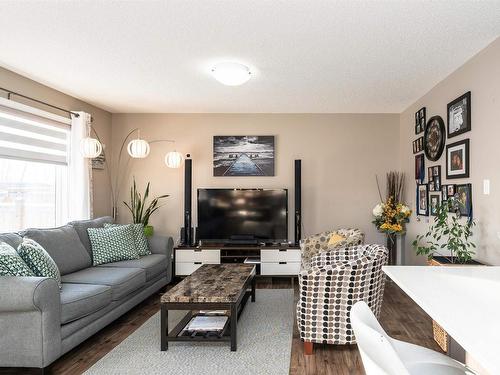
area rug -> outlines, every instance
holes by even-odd
[[[213,374],[263,375],[268,374],[276,375],[289,373],[289,369],[294,316],[293,289],[257,289],[255,303],[248,301],[238,323],[238,332],[237,351],[231,353],[229,343],[196,343],[170,342],[168,351],[160,352],[160,313],[156,314],[87,371],[86,375],[109,374],[174,374],[178,375]],[[173,327],[182,317],[185,312],[169,312],[169,327]]]

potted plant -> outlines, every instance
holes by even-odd
[[[167,197],[170,195],[163,195],[153,198],[146,208],[146,200],[148,199],[150,187],[150,183],[148,182],[145,192],[143,196],[138,192],[135,179],[134,177],[133,184],[130,190],[130,203],[123,202],[132,214],[133,223],[136,224],[140,223],[144,225],[144,232],[147,237],[149,237],[153,235],[154,230],[153,226],[149,225],[149,220],[151,215],[161,207],[164,205],[159,205],[159,200]]]
[[[460,201],[453,197],[443,202],[436,207],[436,215],[433,223],[425,234],[417,236],[413,243],[413,247],[418,255],[426,255],[430,265],[480,264],[479,262],[472,260],[476,246],[471,240],[472,234],[472,229],[476,223],[471,219],[464,221],[460,219]],[[448,250],[451,255],[443,255],[439,253],[443,250]]]
[[[389,172],[387,175],[387,195],[384,203],[377,178],[377,185],[381,202],[375,206],[372,212],[374,217],[373,223],[379,231],[386,234],[387,238],[387,245],[389,252],[389,264],[393,265],[397,263],[397,236],[401,236],[405,234],[406,230],[406,225],[412,212],[408,206],[402,202],[402,198],[405,182],[405,174],[398,172]]]

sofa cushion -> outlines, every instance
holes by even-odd
[[[111,287],[112,291],[112,301],[119,300],[135,290],[143,286],[146,282],[146,274],[145,270],[138,268],[99,267],[91,267],[62,277],[63,283],[87,284],[106,285]]]
[[[36,276],[27,265],[14,248],[10,245],[4,242],[0,242],[0,276]]]
[[[112,289],[110,286],[89,284],[81,284],[63,283],[60,297],[61,303],[61,323],[64,324],[78,319],[93,313],[110,304],[112,296]]]
[[[89,228],[102,228],[104,225],[104,223],[113,223],[113,218],[108,216],[102,217],[94,219],[88,220],[83,220],[70,222],[69,225],[72,225],[75,229],[82,243],[90,256],[92,256],[92,252],[91,245],[87,230]]]
[[[14,248],[14,249],[18,249],[17,248],[22,241],[22,236],[16,233],[4,233],[0,234],[0,242],[4,242],[8,244]]]
[[[123,226],[103,228],[88,228],[89,239],[91,240],[93,264],[94,266],[123,260],[138,259],[139,257],[135,246],[133,229],[132,225],[123,225]]]
[[[139,258],[141,259],[123,261],[105,264],[98,267],[104,267],[139,268],[144,269],[146,273],[146,281],[152,280],[154,278],[158,275],[167,270],[168,263],[167,262],[167,256],[160,254],[154,254],[146,256]]]
[[[42,246],[32,239],[24,238],[22,242],[18,247],[17,251],[20,256],[36,276],[54,278],[57,282],[61,289],[61,275],[56,263],[54,261]]]
[[[57,228],[47,229],[28,229],[23,232],[24,236],[34,240],[42,246],[56,263],[62,275],[74,272],[91,266],[91,260],[76,231],[73,226],[68,225]]]
[[[133,229],[134,237],[134,242],[136,249],[137,253],[141,256],[150,255],[151,253],[149,246],[148,241],[144,232],[144,225],[139,223],[140,224],[131,224]],[[104,228],[121,226],[121,224],[113,224],[105,223]]]

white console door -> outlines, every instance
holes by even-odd
[[[301,255],[299,249],[261,249],[261,275],[298,275],[300,268]]]
[[[301,262],[301,254],[299,249],[261,249],[261,262]]]
[[[300,271],[300,262],[278,262],[276,263],[261,263],[261,275],[289,275],[291,276],[298,275]]]
[[[220,264],[220,249],[205,249],[201,250],[189,249],[176,249],[175,260],[175,276],[186,276],[192,273],[204,264]]]

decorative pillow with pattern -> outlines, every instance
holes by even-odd
[[[139,223],[137,224],[131,224],[133,229],[134,235],[134,241],[137,252],[140,256],[152,255],[150,251],[148,241],[145,235],[144,230],[144,225]],[[103,228],[123,226],[121,224],[117,224],[105,223]]]
[[[8,244],[4,242],[0,242],[0,276],[36,276],[31,270],[13,247]]]
[[[22,243],[18,247],[17,252],[34,274],[34,276],[55,278],[60,288],[62,288],[61,277],[60,272],[55,262],[41,245],[35,241],[24,236]]]
[[[87,230],[91,245],[93,257],[93,266],[125,260],[139,259],[139,255],[136,249],[134,239],[134,233],[132,225],[119,225],[121,226],[102,228],[88,228]]]

